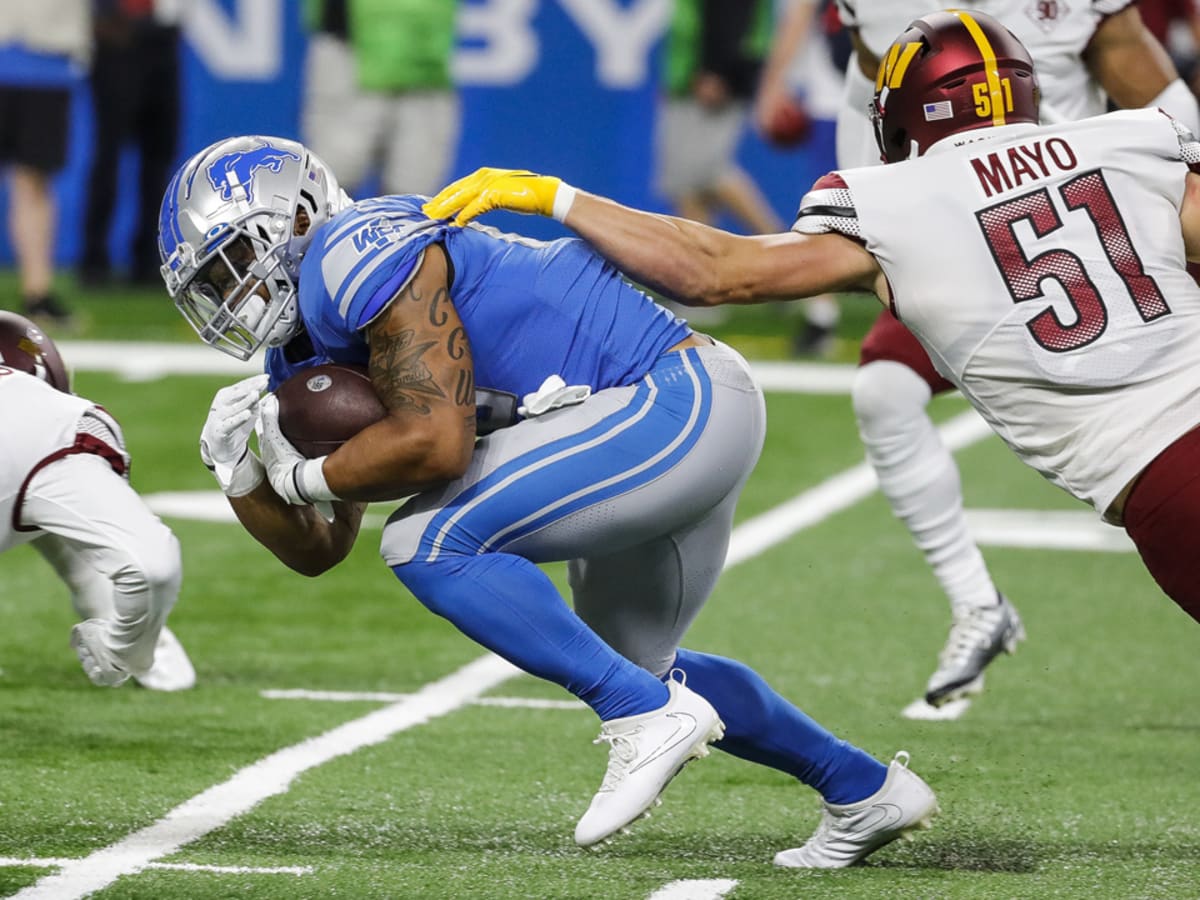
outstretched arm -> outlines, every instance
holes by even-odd
[[[415,276],[365,330],[370,348],[369,367],[371,382],[388,412],[383,420],[363,430],[327,458],[323,471],[330,490],[340,498],[364,500],[394,500],[462,476],[473,454],[475,435],[474,371],[469,341],[449,293],[449,268],[444,249],[436,243],[427,248]]]
[[[839,290],[877,290],[882,276],[874,257],[864,247],[837,234],[803,235],[791,232],[772,235],[739,236],[689,220],[637,210],[563,184],[557,178],[507,170],[483,169],[445,188],[424,209],[433,218],[454,218],[458,225],[494,208],[553,216],[577,232],[631,279],[689,305],[700,306],[796,299]]]

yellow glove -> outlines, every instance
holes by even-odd
[[[540,175],[524,170],[499,169],[484,167],[450,184],[422,207],[424,213],[432,219],[445,219],[454,216],[454,224],[460,226],[491,210],[502,209],[521,213],[552,216],[561,220],[570,204],[565,195],[573,200],[575,191],[556,177]]]

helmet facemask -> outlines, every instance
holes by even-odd
[[[350,202],[327,166],[300,144],[282,139],[250,136],[222,141],[196,155],[177,173],[166,194],[160,219],[160,251],[164,263],[161,270],[170,297],[203,341],[244,361],[262,346],[282,346],[301,328],[296,286],[300,262],[317,228]]]
[[[194,264],[182,266],[174,299],[176,305],[204,342],[245,361],[262,345],[277,346],[285,343],[295,332],[298,322],[296,311],[296,284],[285,263],[288,240],[272,242],[262,234],[263,228],[248,227],[248,222],[237,222],[196,255]]]

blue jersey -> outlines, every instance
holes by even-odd
[[[338,214],[316,233],[300,269],[299,309],[314,348],[312,358],[289,362],[278,348],[268,352],[267,369],[275,385],[302,367],[328,361],[366,365],[368,350],[363,330],[411,279],[428,244],[441,243],[448,255],[452,274],[451,295],[471,345],[477,387],[519,396],[535,391],[548,376],[558,374],[569,384],[590,385],[594,391],[633,383],[644,376],[664,351],[689,335],[689,327],[636,288],[581,240],[567,239],[545,242],[503,233],[474,223],[464,228],[429,219],[419,209],[426,198],[402,194],[363,201]]]

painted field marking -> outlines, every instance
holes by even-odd
[[[128,381],[151,381],[170,375],[223,375],[235,378],[247,377],[263,370],[263,354],[259,353],[249,361],[243,362],[200,343],[91,341],[68,341],[56,342],[67,364],[74,370],[112,373]]]
[[[312,866],[296,866],[262,867],[210,865],[190,863],[174,863],[150,862],[143,867],[149,869],[226,874],[284,874],[298,876],[311,874],[314,870]],[[0,867],[60,868],[75,863],[76,859],[64,857],[30,858],[0,857]]]
[[[685,880],[673,881],[653,893],[647,900],[717,900],[726,896],[740,882],[732,879],[712,879],[710,880]]]
[[[22,900],[59,900],[83,897],[107,886],[121,877],[137,873],[151,863],[229,822],[267,798],[287,791],[294,779],[306,771],[338,757],[381,742],[395,734],[453,712],[473,698],[518,674],[519,669],[489,653],[405,699],[274,753],[235,773],[231,778],[186,801],[153,824],[83,858],[70,860],[56,873],[43,878],[13,896]]]
[[[258,694],[265,699],[299,700],[337,702],[400,702],[412,695],[402,693],[297,689],[265,689]],[[481,697],[468,701],[467,705],[492,707],[542,709],[587,710],[587,706],[582,701],[513,697]]]
[[[1136,547],[1123,529],[1103,522],[1095,512],[1089,509],[1048,511],[1023,510],[973,509],[965,511],[969,530],[978,543],[1003,547],[1104,552],[1136,552]]]
[[[737,530],[742,540],[731,543],[726,562],[727,567],[761,552],[774,544],[851,506],[873,493],[878,487],[877,475],[868,463],[863,462],[832,477],[771,510],[741,524]],[[945,444],[952,451],[964,448],[981,440],[992,433],[985,421],[971,409],[950,419],[938,429]]]
[[[265,689],[258,694],[265,699],[288,700],[301,700],[313,702],[398,702],[410,696],[405,694],[373,691],[340,691],[305,689]],[[562,700],[516,697],[493,697],[479,697],[466,704],[472,706],[551,710],[588,711],[588,706],[577,700]],[[940,707],[933,707],[922,698],[917,699],[904,708],[902,716],[909,719],[933,721],[947,721],[959,719],[970,707],[972,699],[965,697],[949,701]]]
[[[224,375],[233,379],[247,377],[263,370],[263,353],[259,353],[244,363],[199,343],[92,341],[57,341],[60,351],[73,370],[111,373],[129,381],[141,382],[159,379],[168,375]],[[751,362],[752,373],[765,391],[816,394],[849,394],[857,366],[852,364],[815,363],[787,361]]]

